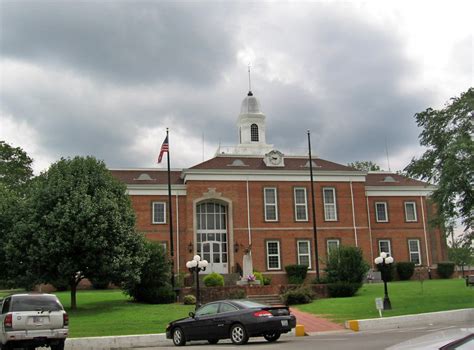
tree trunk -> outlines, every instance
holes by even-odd
[[[74,310],[77,308],[76,298],[77,282],[75,281],[73,282],[72,282],[70,286],[71,288],[71,309]]]

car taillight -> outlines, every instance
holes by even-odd
[[[63,316],[63,326],[68,326],[69,324],[69,318],[67,313],[64,313]]]
[[[270,312],[265,310],[260,310],[262,311],[258,311],[253,314],[254,317],[269,317],[273,316]]]
[[[11,329],[12,327],[12,318],[13,320],[12,314],[7,314],[4,320],[4,325],[5,329]]]

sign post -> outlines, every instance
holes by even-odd
[[[380,318],[382,318],[382,311],[384,308],[383,298],[376,298],[375,300],[377,311],[378,309]]]

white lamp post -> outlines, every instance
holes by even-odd
[[[383,252],[382,252],[379,257],[378,257],[374,260],[375,264],[379,267],[379,271],[380,270],[382,275],[382,279],[384,283],[384,294],[385,292],[383,303],[384,310],[388,310],[392,309],[390,300],[388,295],[387,284],[388,272],[392,263],[394,262],[394,260],[391,256],[387,258],[387,253]]]
[[[186,262],[186,266],[189,270],[191,273],[195,273],[196,285],[196,305],[195,309],[197,310],[201,305],[200,295],[199,280],[199,272],[201,271],[205,271],[208,265],[208,264],[207,260],[201,260],[201,257],[198,255],[194,255],[193,260]]]

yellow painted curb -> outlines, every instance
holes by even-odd
[[[351,321],[347,321],[350,329],[354,331],[359,331],[359,324],[358,320],[349,320]]]
[[[305,336],[304,325],[301,325],[297,324],[295,328],[295,336]]]

